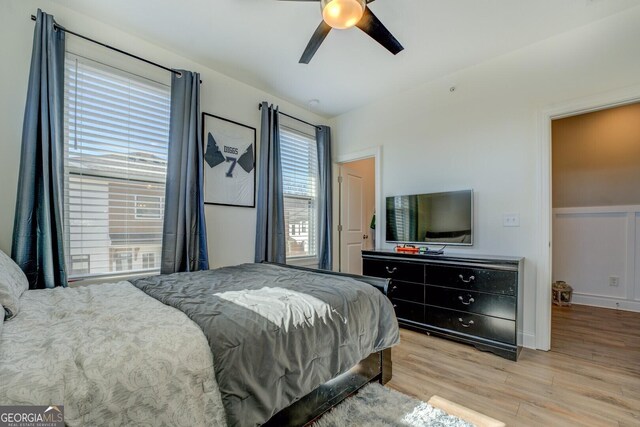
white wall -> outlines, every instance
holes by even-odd
[[[617,206],[562,208],[554,209],[553,224],[553,280],[564,280],[574,288],[573,300],[575,303],[640,311],[640,271],[636,272],[635,265],[639,265],[640,255],[640,206]],[[618,286],[610,286],[610,277],[618,277]]]
[[[167,66],[192,70],[200,72],[203,81],[201,97],[202,111],[228,118],[257,128],[259,133],[260,118],[257,106],[262,100],[279,104],[283,111],[315,123],[322,123],[322,118],[269,94],[230,78],[167,50],[53,3],[43,0],[2,0],[0,4],[0,114],[0,233],[0,249],[10,253],[12,234],[17,180],[20,156],[21,130],[25,103],[34,24],[29,18],[39,7],[55,16],[58,23],[70,29],[152,60]],[[211,267],[215,267],[253,261],[256,217],[255,209],[214,206],[206,206],[206,214]],[[101,48],[91,47],[94,58],[99,59],[107,55],[111,61],[115,56]],[[157,74],[159,70],[148,66],[146,72]],[[73,37],[69,35],[69,43],[78,43]],[[198,43],[207,43],[201,39]]]
[[[472,249],[451,251],[524,256],[525,272],[524,343],[529,346],[535,346],[536,304],[536,281],[542,235],[537,217],[538,175],[538,115],[541,111],[558,104],[623,87],[640,84],[640,7],[541,42],[459,72],[437,81],[402,92],[338,117],[334,121],[335,156],[339,156],[376,146],[382,146],[382,196],[473,188],[475,193],[475,244]],[[504,213],[519,213],[521,225],[517,228],[502,227]],[[379,212],[379,225],[384,224],[384,212]],[[455,84],[456,91],[448,90]]]

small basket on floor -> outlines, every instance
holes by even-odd
[[[571,306],[571,302],[572,298],[573,288],[568,284],[564,281],[559,281],[553,282],[552,289],[552,298],[553,304],[560,306]]]

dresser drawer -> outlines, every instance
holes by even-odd
[[[432,265],[426,265],[425,280],[425,284],[470,290],[511,295],[516,295],[518,285],[517,280],[517,272],[515,271],[454,266]]]
[[[413,303],[401,300],[396,300],[392,299],[391,301],[393,305],[395,310],[396,316],[399,320],[407,320],[420,323],[424,323],[424,310],[425,306],[421,304]]]
[[[388,278],[417,283],[424,283],[424,265],[415,263],[393,261],[379,260],[363,259],[363,275],[377,277]]]
[[[516,330],[515,321],[508,320],[494,317],[468,313],[447,309],[430,306],[425,306],[425,318],[427,324],[441,328],[508,344],[516,345]]]
[[[399,299],[424,304],[425,300],[425,296],[424,292],[425,286],[420,284],[395,280],[391,280],[388,287],[387,296],[391,299]]]
[[[517,305],[515,296],[496,294],[492,294],[466,290],[449,288],[445,288],[434,286],[425,286],[425,303],[433,306],[437,306],[466,312],[498,317],[510,320],[516,320],[516,309]]]

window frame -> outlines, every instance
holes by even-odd
[[[310,156],[315,158],[316,162],[314,169],[315,173],[312,179],[315,191],[313,196],[308,196],[292,193],[287,194],[283,180],[283,199],[285,199],[285,222],[286,220],[286,199],[302,201],[306,200],[312,204],[312,208],[309,211],[313,210],[313,224],[300,225],[287,223],[285,227],[286,238],[290,237],[291,226],[294,226],[296,235],[303,234],[302,229],[306,229],[307,239],[309,241],[313,240],[313,248],[314,252],[310,254],[306,253],[301,255],[290,255],[288,241],[285,242],[286,246],[285,251],[287,263],[302,266],[313,267],[317,267],[319,260],[318,248],[319,232],[319,209],[318,202],[320,194],[318,185],[319,179],[319,166],[317,160],[317,137],[309,131],[305,131],[291,124],[281,122],[280,125],[281,144],[282,146],[282,135],[287,133],[301,136],[309,141],[309,145],[310,151],[315,150]],[[281,159],[282,159],[283,151],[281,146]]]

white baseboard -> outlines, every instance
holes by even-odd
[[[572,300],[574,304],[616,309],[627,311],[640,312],[640,301],[636,301],[619,298],[608,297],[577,293],[574,292]]]
[[[518,334],[518,341],[522,343],[523,347],[531,349],[536,349],[536,345],[535,334],[532,333],[519,331]]]

